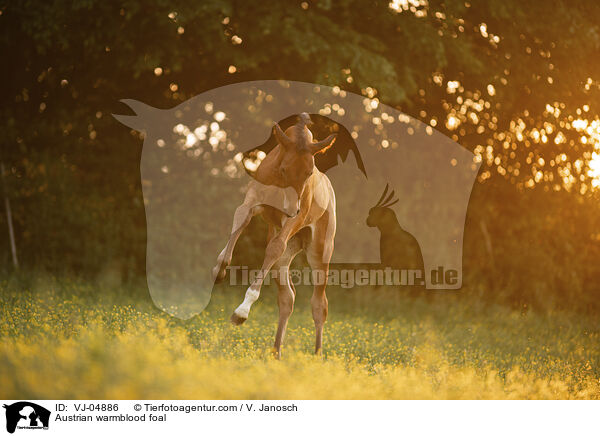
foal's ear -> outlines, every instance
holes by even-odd
[[[294,146],[293,142],[290,139],[281,128],[279,124],[275,124],[274,129],[274,134],[278,142],[285,148],[290,148]]]
[[[321,141],[314,143],[309,146],[309,148],[312,154],[315,154],[320,152],[322,153],[332,146],[336,139],[337,135],[338,134],[332,134],[328,136],[328,137]]]

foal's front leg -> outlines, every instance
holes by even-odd
[[[286,252],[276,261],[274,267],[276,270],[276,275],[275,280],[278,286],[278,295],[279,317],[278,325],[273,352],[275,357],[279,359],[281,355],[281,348],[287,327],[288,321],[293,311],[296,292],[289,273],[289,266],[295,256],[301,251],[302,243],[299,235],[297,234],[288,241]]]
[[[231,317],[231,322],[237,325],[242,324],[248,317],[249,312],[252,305],[259,297],[262,285],[266,276],[274,264],[285,252],[290,238],[297,233],[303,222],[305,215],[300,215],[286,220],[281,230],[268,242],[262,267],[260,273],[249,287],[246,292],[244,301],[236,308]]]
[[[262,285],[266,276],[275,262],[280,258],[287,248],[288,236],[283,236],[281,232],[268,243],[266,250],[265,257],[260,273],[246,291],[244,301],[236,308],[231,317],[231,322],[237,325],[241,324],[247,320],[251,306],[259,297]]]
[[[307,259],[312,270],[313,274],[314,289],[311,299],[312,313],[315,326],[315,354],[322,354],[323,331],[328,313],[328,302],[326,294],[326,290],[329,268],[329,263],[332,256],[335,231],[335,214],[328,213],[324,217],[320,219],[315,228],[312,240],[307,248]]]
[[[248,196],[245,200],[243,204],[236,209],[233,222],[231,235],[225,247],[221,252],[218,257],[216,266],[212,270],[213,281],[218,282],[224,279],[226,273],[226,269],[230,264],[235,246],[241,234],[251,221],[252,217],[262,212],[262,207],[257,205],[252,197]]]

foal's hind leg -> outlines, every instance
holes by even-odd
[[[273,352],[276,358],[280,358],[281,354],[281,348],[289,319],[292,313],[296,294],[294,286],[290,279],[289,272],[289,266],[294,257],[301,251],[301,240],[298,234],[289,241],[285,252],[275,263],[273,267],[276,269],[276,276],[275,280],[278,286],[279,321],[275,340]]]

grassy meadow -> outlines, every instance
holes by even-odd
[[[211,303],[203,313],[185,322],[155,309],[143,286],[121,289],[55,279],[39,279],[25,286],[13,279],[0,283],[0,394],[1,398],[191,399],[600,399],[600,374],[599,325],[596,319],[576,314],[511,310],[504,306],[484,305],[452,292],[430,298],[408,297],[398,290],[362,289],[329,291],[330,312],[324,335],[324,356],[313,356],[313,326],[310,311],[310,290],[300,286],[281,361],[274,360],[270,353],[278,316],[274,287],[266,287],[245,324],[237,328],[228,322],[230,313],[242,299],[243,289],[215,290]]]

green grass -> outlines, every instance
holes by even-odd
[[[295,310],[290,321],[281,362],[273,359],[270,353],[278,319],[274,287],[266,287],[245,324],[236,328],[227,321],[232,310],[243,300],[243,288],[214,291],[210,305],[203,313],[186,322],[172,317],[154,308],[143,287],[111,289],[73,281],[40,279],[25,287],[10,281],[0,284],[0,397],[5,398],[112,398],[116,399],[155,398],[345,399],[434,398],[600,398],[600,351],[598,347],[599,323],[594,318],[565,312],[543,313],[515,311],[502,306],[484,305],[453,291],[433,297],[409,298],[399,290],[355,289],[329,289],[330,312],[324,335],[324,356],[313,356],[314,338],[309,289],[299,287]]]

